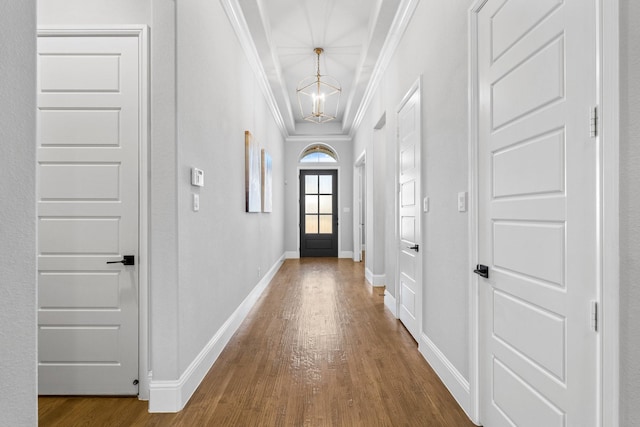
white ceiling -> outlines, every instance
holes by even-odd
[[[348,135],[351,131],[382,50],[402,0],[238,0],[239,12],[243,16],[260,64],[273,98],[273,105],[280,113],[287,136],[324,135]],[[321,72],[337,79],[343,88],[337,120],[324,124],[314,124],[302,120],[296,96],[296,85],[305,77],[315,74],[315,55],[313,48],[322,47],[325,52],[321,57]]]

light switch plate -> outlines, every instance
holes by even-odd
[[[460,192],[459,191],[457,201],[458,199],[458,212],[466,212],[467,210],[467,193],[465,192]]]
[[[198,212],[200,208],[199,195],[197,194],[193,194],[193,210],[194,212]]]
[[[429,197],[424,197],[423,202],[423,212],[425,213],[429,212]]]
[[[204,174],[203,170],[196,168],[192,168],[191,171],[191,184],[194,186],[203,187],[204,185]]]

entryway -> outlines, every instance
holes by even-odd
[[[338,257],[338,187],[337,170],[300,170],[300,257]]]

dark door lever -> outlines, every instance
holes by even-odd
[[[409,247],[409,249],[414,250],[417,252],[419,252],[419,246],[417,243],[416,245]]]
[[[478,264],[473,272],[485,278],[489,278],[489,267],[485,265],[479,264]]]
[[[135,255],[124,255],[122,260],[118,261],[114,261],[106,262],[108,264],[112,264],[121,263],[124,265],[135,265],[134,256]]]

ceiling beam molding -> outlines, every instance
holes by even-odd
[[[266,42],[269,47],[268,50],[273,66],[274,79],[279,83],[275,88],[280,87],[281,95],[285,107],[280,109],[280,113],[284,113],[284,117],[287,123],[288,130],[295,130],[295,122],[293,110],[287,91],[287,86],[283,74],[281,64],[276,53],[277,49],[272,40],[270,22],[267,15],[263,1],[258,1],[257,4],[261,20],[265,33],[265,38]]]
[[[348,143],[352,142],[352,138],[348,136],[344,135],[306,135],[302,136],[291,136],[286,138],[286,142],[291,142],[289,143],[297,142],[301,142],[316,143],[320,142],[329,143],[336,143],[343,142]]]
[[[271,111],[276,123],[284,137],[288,138],[289,134],[282,115],[279,109],[274,95],[260,58],[238,0],[220,0],[220,1],[247,57],[250,66],[254,72],[259,86]]]
[[[393,56],[405,32],[418,5],[420,0],[402,0],[380,53],[379,57],[372,72],[371,78],[355,116],[349,135],[353,137],[357,131],[364,117],[376,91]]]

